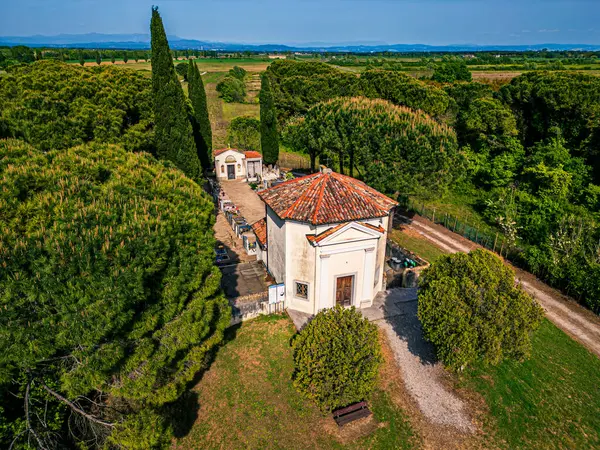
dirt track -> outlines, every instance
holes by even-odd
[[[511,265],[516,274],[516,279],[528,293],[535,297],[545,310],[548,319],[595,354],[600,357],[600,318],[571,299],[540,281],[531,274]],[[419,216],[415,216],[411,219],[407,218],[408,223],[404,226],[426,238],[443,250],[451,253],[467,252],[480,246],[454,233]]]

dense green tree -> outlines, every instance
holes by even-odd
[[[126,64],[128,61],[128,53],[126,50],[123,55],[123,62]]]
[[[185,95],[176,74],[163,24],[157,7],[153,7],[151,24],[152,72],[152,84],[154,100],[155,135],[156,153],[159,158],[171,161],[188,176],[197,180],[201,174],[200,165],[194,140],[192,126],[188,118]]]
[[[188,76],[188,64],[184,62],[183,62],[176,64],[175,68],[178,75],[184,78],[184,80],[189,81]]]
[[[100,65],[102,60],[102,57],[100,52],[98,51],[96,51],[95,56],[95,58],[97,65]]]
[[[124,70],[117,66],[81,67],[56,61],[40,61],[29,65],[10,68],[0,84],[0,122],[6,126],[2,136],[19,137],[41,150],[62,149],[89,142],[121,143],[127,150],[155,152],[154,141],[151,80],[139,72]]]
[[[213,203],[200,187],[169,163],[161,163],[149,155],[127,152],[116,146],[99,144],[43,153],[17,141],[0,141],[0,308],[0,394],[5,408],[0,419],[0,446],[7,449],[14,437],[17,448],[157,448],[170,444],[172,417],[165,416],[164,405],[176,400],[199,370],[203,370],[208,356],[220,342],[230,319],[230,307],[220,292],[220,271],[214,266]]]
[[[212,132],[207,103],[206,94],[202,78],[196,63],[189,59],[187,76],[188,78],[188,92],[193,110],[193,116],[192,121],[198,157],[204,169],[209,169],[212,165]]]
[[[594,76],[576,73],[554,72],[532,72],[521,75],[502,88],[499,93],[500,98],[514,110],[525,147],[529,147],[540,141],[560,135],[574,156],[582,156],[593,169],[596,182],[600,183],[600,153],[599,149],[600,137],[598,123],[600,119],[600,79]]]
[[[277,113],[279,126],[283,127],[288,120],[295,116],[304,114],[317,103],[338,97],[360,95],[359,79],[354,73],[342,72],[325,63],[310,61],[277,60],[270,64],[267,70],[274,103]]]
[[[459,111],[467,110],[470,104],[470,103],[477,99],[493,97],[494,92],[488,83],[487,84],[476,82],[457,82],[457,83],[445,85],[444,89],[447,94],[455,100]]]
[[[261,147],[263,154],[263,162],[268,165],[276,164],[279,158],[279,137],[277,127],[277,114],[273,100],[273,96],[270,85],[269,74],[264,72],[261,78],[261,89],[259,98],[260,104],[261,140]]]
[[[35,56],[34,51],[30,48],[22,45],[18,45],[10,48],[11,57],[15,60],[22,63],[30,63],[35,61]]]
[[[452,181],[461,175],[462,158],[459,153],[455,134],[450,128],[437,122],[421,111],[415,111],[380,100],[372,100],[364,98],[339,98],[315,105],[297,125],[302,127],[300,132],[285,131],[306,140],[300,143],[316,154],[324,154],[337,160],[339,169],[343,173],[346,166],[352,176],[354,169],[358,169],[365,181],[373,187],[389,194],[397,192],[431,196],[443,193]],[[267,154],[263,145],[263,154]]]
[[[114,64],[115,64],[115,56],[113,52],[111,55],[111,63]]]
[[[228,128],[227,141],[231,147],[240,149],[260,151],[261,147],[261,136],[260,121],[254,117],[246,116],[239,116],[232,120]]]
[[[237,78],[230,76],[226,76],[217,84],[216,89],[222,99],[227,103],[236,102],[240,103],[244,102],[246,94],[245,83]]]
[[[455,57],[444,57],[442,62],[436,65],[432,76],[432,80],[443,83],[453,83],[456,81],[472,81],[472,75],[468,68],[464,59]]]
[[[354,307],[349,309],[338,306],[332,309],[322,310],[315,317],[292,341],[295,370],[294,375],[294,385],[302,394],[315,401],[322,410],[329,411],[367,399],[375,386],[379,366],[383,360],[378,337],[377,327],[366,319]]]
[[[521,287],[515,285],[514,272],[493,253],[479,249],[468,254],[460,253],[443,256],[431,265],[423,275],[418,297],[418,316],[422,326],[425,338],[434,344],[438,358],[448,367],[455,370],[461,370],[479,360],[496,365],[506,359],[522,360],[530,355],[531,349],[531,334],[539,325],[543,317],[543,310],[532,297],[525,293]]]
[[[443,117],[448,118],[449,110],[453,105],[452,100],[442,89],[428,85],[405,74],[396,72],[377,70],[371,70],[361,75],[360,80],[361,89],[365,96],[372,98],[378,98],[387,100],[396,105],[408,107],[412,109],[419,109],[434,117]]]
[[[80,50],[79,55],[79,64],[82,66],[84,66],[85,62],[85,59],[84,54],[82,50]]]
[[[233,68],[229,70],[229,75],[242,81],[244,81],[245,78],[247,74],[246,70],[238,66],[234,66]]]

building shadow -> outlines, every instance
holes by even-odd
[[[435,355],[435,350],[432,344],[425,340],[420,322],[417,316],[418,304],[416,300],[410,301],[394,302],[392,298],[389,298],[384,301],[384,308],[394,308],[395,314],[384,319],[392,328],[399,338],[407,342],[408,350],[414,355],[419,358],[423,364],[433,365],[438,361]],[[386,305],[385,302],[393,302],[393,305],[390,304]]]

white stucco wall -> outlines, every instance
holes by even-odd
[[[286,288],[286,298],[287,306],[297,310],[312,314],[314,313],[315,297],[316,288],[315,273],[316,248],[312,246],[305,235],[314,233],[314,227],[306,223],[297,222],[288,220],[285,225],[286,241],[286,276],[285,280]],[[295,281],[308,283],[308,298],[304,299],[300,298],[295,295]]]
[[[275,279],[277,283],[285,283],[286,258],[286,238],[285,234],[286,226],[286,222],[282,220],[275,214],[271,208],[267,206],[267,252],[268,250],[267,266],[268,270]]]
[[[233,164],[235,167],[235,173],[236,179],[246,178],[246,173],[245,158],[244,154],[232,149],[215,156],[215,167],[216,175],[217,179],[222,180],[227,180],[227,165]],[[235,158],[235,163],[228,163],[224,161],[230,156]]]

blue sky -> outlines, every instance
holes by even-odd
[[[254,43],[296,43],[319,42],[336,43],[359,42],[414,43],[442,45],[447,44],[520,44],[561,43],[600,44],[600,0],[153,0],[2,0],[0,7],[0,35],[22,36],[37,34],[51,35],[64,33],[77,34],[92,32],[105,33],[148,33],[151,4],[158,4],[168,34],[203,40]]]

